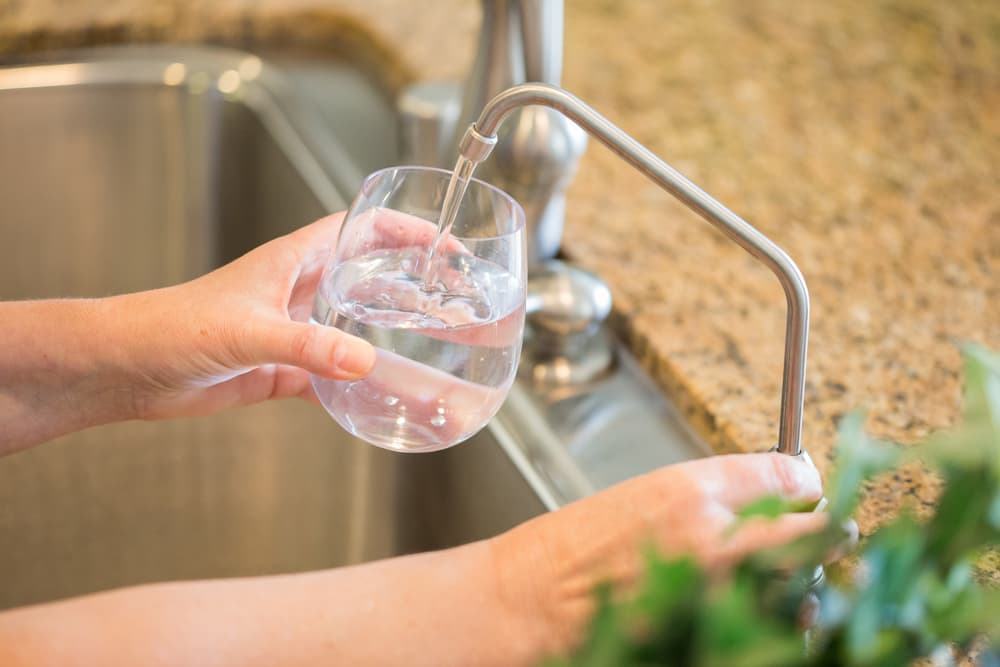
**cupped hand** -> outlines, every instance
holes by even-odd
[[[772,453],[713,456],[670,466],[630,480],[524,524],[492,540],[499,588],[513,607],[535,610],[535,617],[546,619],[538,628],[547,635],[551,651],[563,650],[571,646],[592,610],[594,589],[600,582],[611,582],[627,589],[641,575],[644,550],[652,545],[667,557],[691,555],[709,570],[723,568],[749,553],[785,544],[800,536],[824,528],[827,518],[820,512],[789,513],[772,520],[760,518],[737,524],[739,509],[764,496],[779,496],[804,506],[816,505],[822,495],[821,479],[815,467],[805,458]]]
[[[367,343],[330,327],[317,326],[307,323],[320,277],[337,239],[344,214],[337,213],[258,247],[231,263],[197,279],[173,287],[113,298],[108,305],[124,316],[125,331],[121,365],[131,387],[136,418],[153,419],[207,414],[272,398],[297,397],[313,399],[309,373],[335,379],[356,379],[369,371],[375,360],[374,349]]]
[[[275,398],[298,397],[316,401],[309,379],[309,373],[332,379],[353,380],[368,374],[376,360],[371,344],[332,328],[308,323],[318,283],[336,245],[345,214],[340,212],[260,246],[231,263],[195,280],[171,287],[109,299],[103,304],[110,319],[118,321],[118,375],[132,394],[132,418],[155,419],[208,414],[228,408]],[[436,235],[436,225],[420,218],[387,209],[373,209],[373,220],[338,251],[350,255],[409,247],[429,248]],[[448,239],[446,252],[467,252],[458,239]]]

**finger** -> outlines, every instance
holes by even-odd
[[[294,366],[280,365],[260,367],[248,375],[260,374],[259,378],[246,378],[246,387],[248,402],[298,397],[304,395],[307,391],[312,394],[312,387],[309,374],[306,370]],[[256,381],[256,385],[250,383]]]
[[[427,220],[395,210],[379,208],[374,210],[373,214],[375,218],[372,225],[375,236],[374,241],[379,248],[395,248],[415,246],[422,247],[429,247],[437,237],[438,225]],[[445,246],[446,251],[468,253],[464,244],[459,241],[453,236],[449,236]]]
[[[807,504],[818,502],[822,496],[822,482],[817,469],[803,457],[795,457],[777,453],[758,453],[716,456],[682,463],[687,474],[700,481],[706,493],[728,508],[736,510],[764,496],[779,496],[789,501]]]
[[[435,329],[425,329],[422,334],[435,339],[491,348],[514,348],[523,334],[524,322],[524,309],[518,308],[492,323],[491,326],[478,326]]]
[[[254,404],[262,401],[303,396],[307,391],[312,393],[309,373],[303,369],[292,366],[268,364],[206,389],[200,402],[209,406],[212,413],[231,407]]]
[[[311,382],[300,391],[295,397],[317,406],[323,406],[313,387]]]
[[[723,541],[719,550],[714,554],[707,554],[713,566],[725,566],[740,560],[751,553],[783,546],[802,536],[820,531],[828,524],[827,514],[816,512],[785,514],[773,519],[760,517],[748,521],[737,529],[729,538]]]
[[[229,381],[231,383],[240,382],[238,389],[242,393],[240,404],[248,404],[262,401],[289,398],[299,398],[319,406],[320,402],[314,391],[310,373],[302,368],[284,365],[270,365],[259,367],[251,372]]]
[[[283,364],[297,367],[327,378],[341,380],[352,380],[360,378],[370,371],[375,361],[375,350],[369,343],[345,333],[335,328],[305,323],[281,320],[259,324],[249,335],[251,339],[245,343],[245,357],[242,361],[250,365]]]
[[[319,274],[334,251],[346,212],[339,212],[320,219],[288,235],[287,240],[291,242],[296,249],[299,258],[300,272],[307,275],[312,274],[318,281]]]
[[[289,237],[298,243],[308,246],[324,244],[330,249],[334,245],[341,229],[346,212],[342,211],[324,217],[291,233]]]
[[[165,398],[161,403],[160,411],[150,417],[157,418],[181,415],[188,416],[210,415],[229,408],[253,404],[267,400],[303,396],[312,391],[309,373],[298,367],[266,364],[207,387],[195,393],[185,392],[178,396]]]

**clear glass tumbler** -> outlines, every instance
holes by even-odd
[[[520,352],[524,322],[526,259],[523,210],[509,195],[483,182],[471,178],[446,244],[430,256],[451,171],[421,167],[395,167],[376,172],[366,178],[344,221],[336,247],[319,283],[312,318],[317,325],[332,326],[371,342],[378,352],[372,373],[358,381],[335,381],[313,375],[312,383],[322,404],[341,426],[371,444],[398,451],[429,452],[452,446],[474,435],[496,413],[514,381]]]

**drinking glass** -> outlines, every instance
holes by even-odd
[[[325,408],[343,428],[372,444],[397,451],[428,452],[450,447],[474,435],[496,413],[513,383],[520,354],[525,312],[526,258],[523,209],[508,194],[482,181],[470,179],[449,236],[430,254],[452,171],[423,167],[393,167],[368,175],[346,216],[335,249],[319,282],[312,319],[317,325],[332,326],[374,344],[377,358],[371,373],[358,381],[337,381],[312,375],[313,388]]]

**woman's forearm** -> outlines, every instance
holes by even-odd
[[[128,417],[131,407],[128,387],[115,376],[116,359],[122,352],[109,321],[113,318],[109,299],[74,299],[0,303],[0,455],[22,449],[72,431]]]
[[[480,542],[447,551],[411,556],[324,572],[259,578],[151,585],[0,613],[0,664],[21,667],[129,664],[134,665],[270,666],[344,665],[512,666],[536,664],[546,650],[545,628],[515,591],[499,589],[503,577],[497,577],[490,542]]]

